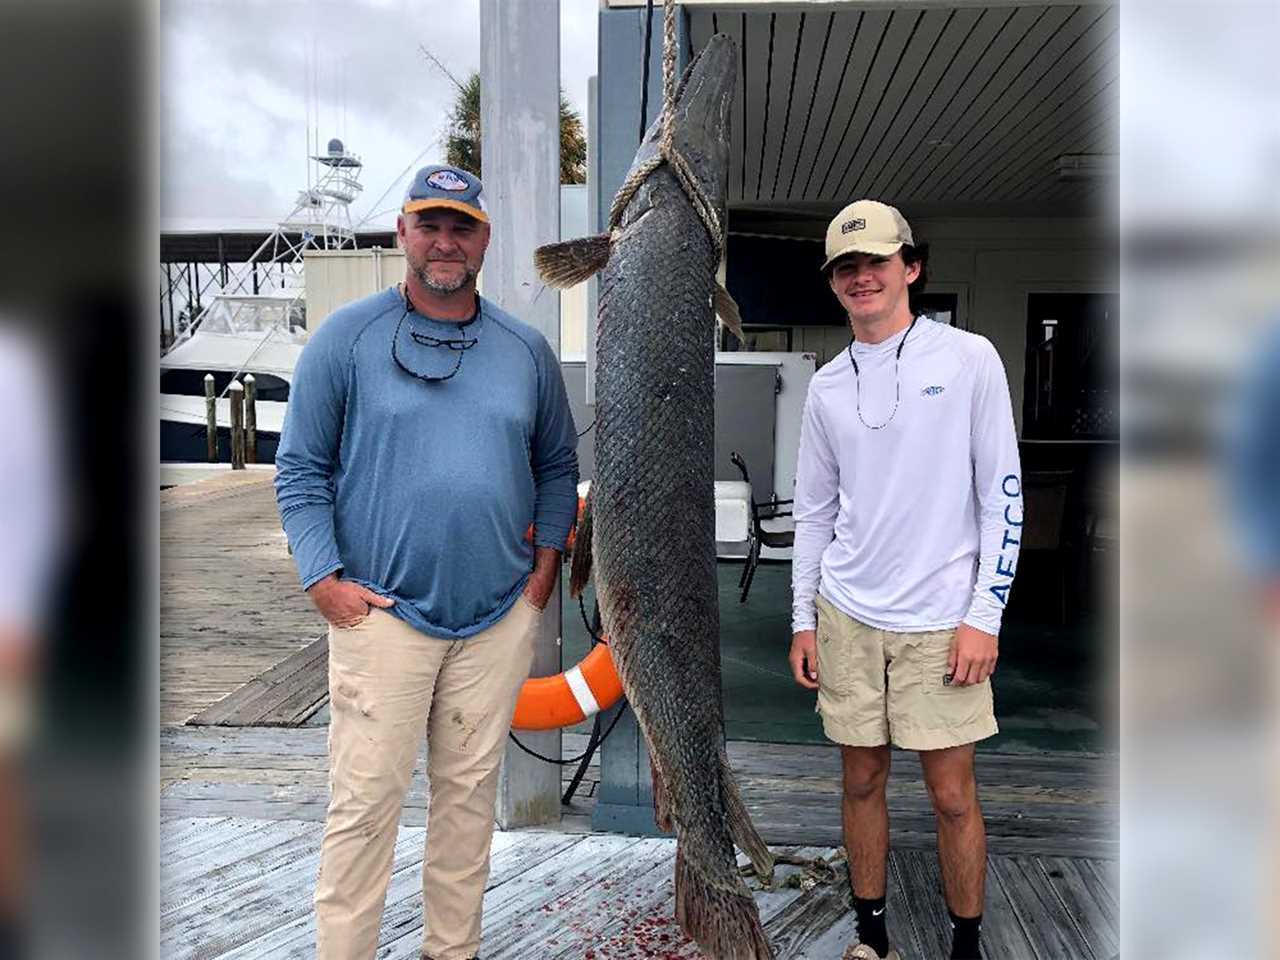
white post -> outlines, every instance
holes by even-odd
[[[533,266],[533,252],[538,245],[559,240],[559,0],[524,0],[518,3],[480,0],[482,179],[492,230],[485,266],[485,297],[539,329],[559,356],[560,299],[557,291],[543,286]],[[502,829],[559,821],[562,772],[558,766],[538,761],[508,744],[499,787],[496,815]],[[532,675],[560,673],[560,598],[557,590],[549,601],[536,647]],[[544,756],[561,757],[561,734],[557,731],[517,734],[524,743]]]

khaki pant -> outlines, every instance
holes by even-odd
[[[428,637],[377,607],[355,628],[329,628],[329,678],[331,709],[329,748],[331,793],[315,898],[318,956],[323,960],[355,960],[374,956],[389,878],[400,813],[424,730],[428,740],[429,817],[423,870],[424,954],[434,960],[462,960],[476,955],[480,944],[482,899],[487,879],[499,766],[519,689],[529,672],[540,613],[522,597],[500,621],[478,635],[456,642]]]

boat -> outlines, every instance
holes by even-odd
[[[312,155],[316,171],[315,180],[299,193],[294,209],[244,264],[228,275],[226,282],[160,359],[159,396],[162,463],[202,462],[207,460],[207,416],[205,376],[213,377],[218,438],[217,460],[230,461],[230,386],[252,373],[255,389],[257,463],[273,463],[296,364],[307,338],[304,255],[307,250],[355,249],[356,243],[348,206],[360,194],[362,163],[338,138],[330,139],[325,152]],[[261,278],[272,278],[264,291]]]

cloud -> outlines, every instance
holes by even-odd
[[[173,0],[161,6],[160,52],[161,218],[283,217],[291,210],[297,191],[305,185],[309,103],[320,147],[336,135],[363,158],[365,194],[352,205],[355,219],[396,205],[409,167],[443,159],[442,135],[454,92],[452,83],[418,51],[424,44],[460,79],[479,67],[479,1],[411,3],[394,0],[319,0],[311,3]],[[561,74],[566,93],[585,119],[587,76],[595,70],[598,0],[561,0]]]

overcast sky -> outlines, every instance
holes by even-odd
[[[159,51],[162,228],[230,226],[252,220],[272,224],[289,214],[306,178],[307,124],[310,63],[316,62],[320,146],[336,135],[364,161],[364,194],[352,205],[353,221],[393,208],[373,221],[391,224],[408,175],[422,164],[443,160],[444,125],[456,88],[418,50],[422,43],[461,80],[479,67],[479,0],[320,0],[306,3],[282,0],[162,0]],[[562,87],[585,121],[588,77],[595,72],[598,0],[560,0]]]

